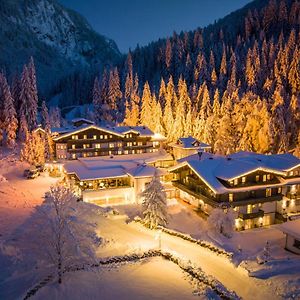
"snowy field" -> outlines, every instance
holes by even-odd
[[[57,299],[83,299],[83,294],[85,299],[122,299],[126,300],[135,299],[196,299],[193,295],[193,287],[185,277],[185,276],[178,266],[161,258],[152,258],[154,259],[144,261],[140,263],[134,263],[112,268],[102,268],[94,272],[82,271],[75,272],[69,275],[60,287],[56,282],[40,290],[32,299],[47,299],[52,300]],[[205,299],[203,295],[202,299]]]

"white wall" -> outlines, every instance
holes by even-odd
[[[294,244],[295,238],[288,234],[287,233],[286,240],[286,249],[287,249],[295,253],[300,254],[300,249],[293,246]]]

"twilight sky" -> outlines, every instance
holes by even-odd
[[[172,35],[173,31],[189,30],[205,26],[252,1],[250,0],[58,0],[64,5],[77,11],[85,17],[97,32],[115,40],[121,52],[127,52],[129,48],[135,48],[136,44],[145,45],[154,40]]]

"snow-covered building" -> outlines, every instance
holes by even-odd
[[[55,155],[57,160],[74,159],[82,157],[90,157],[114,155],[119,155],[136,154],[157,152],[159,150],[164,139],[159,135],[155,134],[148,128],[144,126],[139,126],[131,127],[127,126],[113,127],[101,127],[94,124],[90,124],[84,119],[79,119],[74,121],[72,126],[64,128],[53,128],[52,131],[53,140],[55,144]]]
[[[296,219],[298,220],[290,221],[285,223],[280,226],[281,231],[286,234],[286,238],[285,247],[288,250],[297,254],[300,254],[300,219]]]
[[[78,189],[83,201],[90,202],[100,205],[108,205],[135,204],[140,203],[139,195],[144,190],[146,185],[151,181],[156,171],[163,179],[167,172],[167,169],[157,168],[165,161],[170,161],[171,156],[162,150],[158,152],[130,155],[123,155],[102,157],[82,158],[78,158],[77,160],[69,161],[64,164],[64,169],[67,177]],[[169,197],[174,197],[175,188],[167,190]]]
[[[175,159],[178,160],[191,155],[195,154],[199,152],[206,152],[211,150],[211,146],[204,143],[198,140],[191,136],[187,136],[189,137],[184,137],[180,138],[174,143],[170,145],[173,154]]]
[[[209,215],[212,209],[218,206],[233,207],[236,213],[236,227],[239,229],[244,229],[273,224],[276,220],[285,221],[289,214],[300,213],[300,160],[291,154],[265,155],[248,152],[238,152],[226,157],[207,153],[197,154],[181,159],[177,165],[169,169],[169,172],[173,173],[174,179],[173,184],[179,191],[181,198],[194,205]]]

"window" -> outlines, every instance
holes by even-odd
[[[72,139],[77,140],[78,140],[78,135],[72,135]]]
[[[269,174],[267,174],[267,180],[270,180],[271,179],[271,175]]]
[[[134,143],[133,141],[133,145],[136,146],[137,144],[136,140]]]
[[[229,202],[232,202],[234,198],[234,196],[231,192],[229,195]]]
[[[263,182],[266,182],[267,178],[267,176],[265,175],[263,175]]]
[[[103,139],[103,135],[100,135],[100,139]]]
[[[98,149],[102,148],[101,147],[101,144],[95,144],[95,148]]]
[[[122,147],[122,142],[118,142],[117,145],[117,147]]]
[[[115,144],[113,143],[109,143],[109,148],[114,148]]]
[[[127,142],[127,146],[130,147],[132,146],[132,142]]]
[[[237,206],[232,209],[236,212],[239,212],[239,207]]]
[[[291,170],[289,173],[289,176],[293,176],[294,174],[293,170],[292,172]]]
[[[108,139],[108,135],[104,135],[104,139]]]
[[[271,188],[267,188],[266,191],[266,197],[270,197],[272,195],[272,191]]]
[[[257,174],[255,178],[256,182],[259,182],[260,178],[259,174],[258,176]]]
[[[237,178],[235,179],[234,180],[234,185],[238,185],[238,178]]]
[[[120,150],[118,150],[118,155],[122,155],[122,151]]]
[[[125,150],[124,153],[125,154],[127,155],[128,154],[128,150]]]
[[[87,139],[87,135],[85,134],[83,137],[83,139]]]
[[[72,159],[76,159],[76,154],[72,154]]]
[[[109,134],[109,138],[112,138],[114,136],[110,135]]]
[[[76,145],[74,144],[72,144],[72,149],[76,149]]]
[[[86,157],[88,155],[85,153],[83,153],[83,157]]]
[[[282,191],[282,187],[279,187],[278,190],[278,194],[281,194]]]
[[[142,146],[143,144],[140,140],[138,143],[138,146]]]
[[[132,150],[132,154],[135,154],[135,150]]]
[[[245,183],[246,181],[246,177],[244,175],[242,178],[242,183]]]
[[[97,136],[95,135],[93,135],[93,139],[96,140],[97,138]]]
[[[293,246],[296,248],[300,249],[300,240],[295,239],[294,242]]]
[[[247,206],[247,214],[253,213],[252,212],[252,205],[250,204],[248,205]]]

